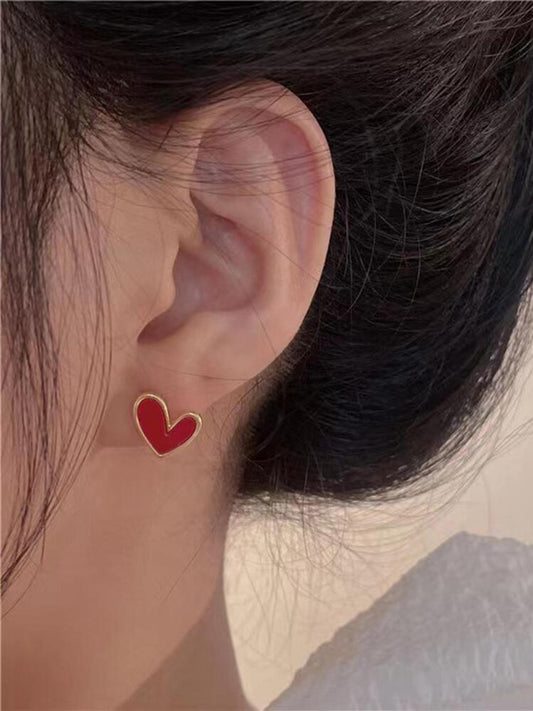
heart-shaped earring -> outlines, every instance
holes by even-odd
[[[190,443],[199,433],[202,423],[201,417],[197,413],[187,412],[171,423],[167,406],[163,398],[151,393],[143,393],[136,399],[133,408],[135,422],[141,434],[154,453],[161,457],[179,447]]]

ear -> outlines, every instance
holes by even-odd
[[[149,160],[149,169],[155,176],[153,184],[132,175],[118,191],[115,183],[112,221],[114,226],[113,273],[128,271],[128,289],[113,297],[114,327],[120,329],[120,349],[115,349],[112,388],[115,396],[103,430],[115,444],[142,444],[136,433],[132,440],[124,428],[116,429],[141,391],[153,392],[166,400],[172,420],[188,410],[203,415],[250,384],[286,349],[304,320],[321,276],[331,233],[335,195],[333,167],[327,141],[317,121],[302,101],[280,85],[263,81],[245,92],[177,117],[174,125],[150,129],[150,134],[128,139],[137,160]],[[160,146],[156,152],[146,148],[155,142]]]

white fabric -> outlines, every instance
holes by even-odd
[[[533,709],[533,547],[510,538],[500,539],[463,533],[452,537],[416,565],[369,609],[338,630],[332,639],[318,648],[296,675],[292,683],[268,708],[277,711],[284,709],[314,711],[415,709],[448,710]]]

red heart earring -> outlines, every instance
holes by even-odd
[[[179,447],[190,443],[199,433],[202,423],[201,417],[197,413],[187,412],[171,423],[167,406],[164,400],[159,396],[149,393],[143,393],[136,399],[133,408],[135,422],[142,436],[155,454],[159,456],[164,456]]]

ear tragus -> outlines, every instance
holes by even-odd
[[[185,244],[178,253],[173,270],[176,297],[171,307],[148,324],[140,336],[141,341],[157,340],[170,335],[177,329],[196,311],[220,311],[243,308],[252,296],[259,276],[258,252],[253,247],[251,236],[239,230],[236,224],[205,207],[197,196],[191,196],[198,214],[198,229],[201,237],[190,247]]]

